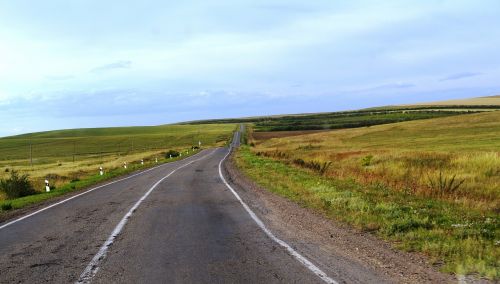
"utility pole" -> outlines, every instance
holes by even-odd
[[[33,167],[32,150],[32,142],[30,138],[30,166]]]

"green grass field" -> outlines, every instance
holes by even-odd
[[[244,147],[237,153],[237,164],[247,175],[270,190],[293,200],[303,205],[320,211],[328,216],[351,224],[363,230],[372,231],[383,238],[393,241],[396,246],[406,250],[424,252],[435,263],[443,263],[442,270],[462,274],[477,273],[492,279],[500,279],[500,112],[496,111],[349,129],[326,131],[310,134],[306,132],[273,132],[269,134],[256,132],[248,138],[250,146]]]
[[[163,126],[135,127],[102,128],[61,130],[20,135],[0,139],[0,161],[11,160],[20,160],[26,162],[30,156],[30,143],[32,147],[32,151],[35,162],[39,159],[47,159],[72,160],[75,153],[76,157],[88,155],[128,153],[148,150],[165,149],[176,147],[186,147],[198,144],[199,140],[204,145],[213,145],[218,142],[227,140],[228,130],[234,129],[235,125],[165,125]]]
[[[169,150],[182,151],[184,156],[192,154],[194,151],[187,152],[193,146],[198,146],[199,141],[204,148],[224,145],[231,137],[236,125],[232,124],[216,125],[212,123],[202,125],[171,125],[147,127],[129,127],[62,130],[20,135],[0,139],[0,178],[7,178],[12,170],[25,174],[29,174],[31,181],[37,190],[41,191],[44,187],[44,179],[48,179],[56,189],[50,194],[44,193],[26,197],[16,200],[5,200],[6,196],[0,192],[0,204],[9,203],[15,209],[70,191],[79,189],[99,181],[142,168],[154,165],[157,158],[159,163],[171,161],[165,158],[164,153]],[[107,173],[104,178],[96,175],[101,165]],[[123,162],[128,163],[128,170],[123,169]],[[145,165],[141,165],[140,160],[144,160]],[[31,165],[30,151],[33,163]]]

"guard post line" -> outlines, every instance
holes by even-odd
[[[45,190],[46,192],[50,192],[50,189],[49,182],[46,178],[45,183]]]

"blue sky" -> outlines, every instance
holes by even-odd
[[[188,120],[287,113],[332,111],[401,103],[494,95],[500,93],[500,1],[320,1],[97,1],[89,0],[33,1],[0,1],[0,136],[37,131],[66,128],[141,125],[154,125]]]

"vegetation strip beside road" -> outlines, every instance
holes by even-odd
[[[237,165],[247,175],[260,185],[305,207],[316,209],[331,218],[349,223],[363,230],[373,231],[379,236],[394,242],[396,247],[403,250],[424,252],[434,263],[439,264],[443,261],[442,271],[460,274],[478,273],[491,279],[498,279],[499,275],[498,262],[500,258],[499,243],[494,237],[498,232],[498,215],[491,213],[487,214],[445,201],[435,200],[398,193],[380,183],[369,186],[362,185],[351,179],[330,179],[322,177],[307,170],[294,167],[273,159],[255,155],[247,146],[243,146],[236,154]]]
[[[89,176],[80,180],[73,181],[49,192],[40,192],[35,194],[13,199],[9,199],[0,201],[0,222],[16,214],[15,210],[38,204],[49,200],[58,197],[74,192],[80,191],[100,184],[107,181],[110,181],[118,177],[149,169],[160,165],[173,162],[187,158],[200,152],[198,151],[191,151],[188,153],[184,152],[184,156],[173,157],[172,159],[161,158],[158,163],[151,162],[143,165],[139,163],[129,164],[127,169],[121,167],[112,169],[102,176],[98,174]]]
[[[272,139],[255,140],[251,134],[248,143],[237,152],[236,158],[237,164],[244,173],[269,190],[292,200],[302,205],[319,211],[329,217],[351,224],[360,229],[373,232],[377,235],[393,242],[399,249],[422,252],[434,263],[439,265],[443,271],[459,274],[477,274],[493,279],[500,279],[500,229],[499,206],[500,156],[498,151],[500,144],[500,112],[493,112],[386,125],[367,128],[332,131],[291,137],[271,135]]]

